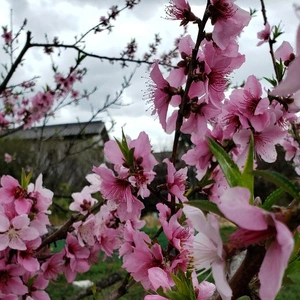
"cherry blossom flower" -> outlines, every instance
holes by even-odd
[[[197,19],[195,15],[191,12],[191,8],[189,4],[186,0],[172,0],[166,8],[166,13],[168,17],[168,19],[177,20],[182,20],[180,24],[185,26],[186,25],[190,22],[196,21]]]
[[[63,257],[65,254],[65,250],[62,250],[61,252],[53,254],[50,258],[49,258],[41,265],[41,269],[43,277],[46,279],[51,279],[56,280],[58,276],[58,274],[60,274],[63,272],[64,268],[63,261]]]
[[[3,34],[2,33],[1,37],[4,38],[5,44],[8,45],[12,42],[12,31],[7,31],[7,29],[4,29]]]
[[[293,236],[287,226],[277,219],[276,215],[268,212],[258,207],[253,206],[249,204],[250,197],[250,193],[248,189],[240,187],[235,187],[229,189],[222,195],[218,206],[222,213],[230,220],[235,223],[240,227],[231,237],[231,242],[237,246],[246,247],[253,243],[257,243],[268,240],[266,253],[258,275],[261,284],[259,293],[262,300],[274,299],[281,286],[281,282],[291,254],[293,250],[294,244]]]
[[[283,62],[285,66],[287,66],[289,65],[291,61],[295,59],[295,55],[292,47],[290,43],[286,41],[283,41],[282,43],[277,49],[274,53],[274,57],[279,61],[281,60]]]
[[[265,161],[271,163],[276,161],[277,156],[277,152],[275,146],[281,143],[286,136],[286,132],[282,130],[282,129],[275,125],[271,125],[266,127],[262,132],[254,133],[254,144],[256,153]],[[247,145],[250,139],[251,130],[243,129],[236,133],[233,138],[234,142],[238,145]]]
[[[66,239],[65,252],[65,263],[64,268],[65,266],[64,274],[65,272],[66,279],[68,282],[72,282],[75,279],[78,272],[82,272],[83,273],[89,270],[90,266],[88,262],[88,258],[90,254],[90,253],[89,249],[81,246],[78,242],[77,238],[71,234],[69,232]]]
[[[29,288],[29,292],[25,295],[26,299],[27,300],[51,300],[49,295],[48,294],[45,290],[49,284],[49,280],[47,280],[40,274],[35,277],[33,277],[29,276],[29,273],[25,273],[23,277],[24,282],[28,284]],[[34,281],[32,281],[32,278],[34,278]]]
[[[4,161],[7,163],[11,163],[13,161],[14,157],[11,155],[7,153],[5,153],[4,156]]]
[[[205,281],[203,281],[199,283],[198,280],[196,273],[197,272],[192,272],[192,279],[194,288],[196,295],[196,300],[205,300],[210,299],[213,295],[216,289],[216,287],[214,284],[204,280]]]
[[[209,6],[209,10],[211,14],[211,22],[214,27],[212,34],[213,39],[216,44],[223,50],[229,45],[231,39],[235,39],[241,32],[244,27],[247,26],[251,18],[249,12],[246,11],[234,4],[235,0],[211,0],[211,5]]]
[[[262,41],[258,42],[257,46],[259,46],[263,44],[264,43],[268,42],[270,37],[271,32],[271,28],[269,23],[268,22],[265,24],[265,28],[261,31],[257,33],[257,37]]]
[[[174,284],[174,283],[164,270],[158,267],[153,267],[148,270],[148,275],[150,283],[151,281],[152,286],[155,291],[160,287],[164,288],[163,289],[163,290],[170,289]]]
[[[113,172],[105,166],[100,166],[94,169],[93,167],[93,171],[99,175],[102,179],[100,190],[104,198],[108,200],[115,209],[117,209],[118,215],[121,221],[124,221],[133,218],[139,217],[141,211],[144,207],[143,203],[136,198],[132,193],[132,187],[130,182],[125,179],[116,177]]]
[[[26,272],[23,268],[16,264],[8,264],[5,259],[0,259],[0,291],[5,295],[13,294],[16,295],[22,295],[27,294],[28,290],[27,286],[25,286],[20,277],[21,276]],[[1,298],[4,299],[9,299],[9,297],[5,298]]]
[[[165,159],[163,162],[167,164],[167,185],[168,191],[176,197],[183,202],[187,201],[187,199],[184,195],[186,187],[187,173],[187,167],[184,168],[176,171],[175,167],[174,166],[170,161],[169,159]]]
[[[152,114],[158,113],[159,120],[164,130],[166,130],[166,123],[167,113],[170,105],[177,106],[180,104],[181,100],[180,96],[178,94],[178,90],[182,83],[182,78],[176,69],[172,70],[169,75],[165,80],[158,66],[158,60],[153,65],[151,72],[150,71],[150,76],[153,81],[155,85],[152,86],[152,90],[150,96],[153,101],[154,107]]]
[[[93,198],[87,189],[83,189],[80,193],[74,193],[71,195],[74,200],[71,204],[70,203],[69,209],[73,211],[77,211],[83,214],[84,215],[86,215],[89,211],[94,205],[94,204],[98,202],[97,200]]]
[[[206,218],[201,210],[188,205],[184,205],[183,211],[187,218],[187,222],[190,222],[192,227],[198,231],[198,232],[194,238],[193,255],[193,260],[195,271],[205,271],[211,269],[215,281],[216,287],[223,300],[231,300],[232,292],[226,279],[225,270],[225,261],[223,257],[223,245],[219,230],[219,222],[216,215],[209,213]]]
[[[197,170],[197,180],[201,180],[210,164],[210,160],[212,156],[211,152],[209,148],[208,143],[206,139],[199,139],[195,136],[193,134],[191,139],[195,146],[194,148],[187,151],[182,157],[183,160],[189,165],[195,166]]]
[[[11,176],[7,175],[5,175],[1,177],[1,184],[2,188],[0,188],[0,203],[6,204],[7,203],[13,203],[15,209],[18,214],[28,214],[30,210],[32,205],[32,201],[28,198],[28,194],[26,189],[22,188],[17,180]]]
[[[126,255],[123,260],[123,266],[132,276],[136,281],[140,282],[146,290],[150,289],[154,289],[154,288],[149,280],[149,273],[148,273],[151,268],[158,267],[164,269],[164,259],[161,247],[160,245],[156,243],[150,247],[143,241],[135,245],[133,252]]]
[[[294,59],[288,64],[288,68],[286,74],[286,75],[282,81],[270,92],[272,95],[279,96],[288,96],[297,92],[300,88],[300,83],[298,79],[300,66],[300,51],[300,38],[300,24],[297,31],[299,33],[297,34],[296,47],[297,50],[295,59]]]
[[[255,76],[251,75],[247,79],[243,88],[244,89],[238,89],[233,91],[230,96],[230,101],[233,101],[237,106],[240,115],[239,119],[241,123],[241,128],[248,128],[252,126],[256,132],[260,132],[269,125],[271,112],[268,110],[269,106],[269,98],[262,98],[262,88],[260,83]]]
[[[30,218],[26,215],[22,215],[14,217],[11,221],[4,215],[0,215],[0,251],[5,250],[8,246],[12,249],[21,250],[25,250],[27,249],[26,245],[26,241],[31,241],[39,237],[39,232],[35,228],[29,227],[30,223]]]

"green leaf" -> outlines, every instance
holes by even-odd
[[[25,189],[27,189],[28,186],[32,177],[33,171],[33,169],[29,170],[31,171],[26,175],[25,169],[23,168],[22,167],[21,174],[21,187]]]
[[[253,174],[257,176],[260,176],[273,183],[282,189],[289,194],[294,198],[299,201],[300,201],[300,199],[299,188],[294,184],[287,178],[281,174],[274,171],[260,170],[255,170],[254,169]]]
[[[243,183],[244,185],[243,186],[248,188],[251,194],[250,203],[253,204],[254,200],[254,177],[252,173],[254,166],[254,139],[252,134],[250,137],[248,155],[245,164],[242,174]]]
[[[219,144],[213,140],[208,138],[209,147],[211,151],[217,160],[225,176],[230,187],[240,186],[244,186],[242,182],[242,175],[238,167],[233,161],[226,151]]]
[[[265,210],[270,210],[273,205],[279,200],[280,200],[283,195],[284,195],[285,191],[281,188],[279,188],[271,193],[265,200],[262,206]]]
[[[250,300],[252,299],[248,296],[243,296],[241,297],[240,297],[236,300]]]
[[[92,294],[93,292],[93,294],[94,299],[97,295],[97,288],[95,282],[91,288]]]
[[[188,295],[185,295],[181,293],[169,290],[166,292],[166,296],[171,299],[174,300],[191,300]]]
[[[220,210],[219,210],[217,205],[214,203],[210,201],[206,200],[192,200],[184,203],[195,207],[198,208],[203,211],[212,212],[222,217],[224,217],[224,216]]]
[[[273,77],[272,79],[265,77],[263,77],[264,79],[270,83],[273,87],[277,86],[277,80]]]
[[[122,139],[120,142],[119,140],[115,138],[115,140],[117,143],[119,147],[121,152],[122,152],[124,159],[124,160],[128,166],[129,167],[134,167],[134,154],[135,148],[131,148],[131,150],[128,146],[128,145],[123,129],[122,131]]]

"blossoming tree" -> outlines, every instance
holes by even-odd
[[[187,0],[172,0],[167,7],[168,18],[181,21],[181,26],[192,22],[199,30],[195,38],[189,35],[182,37],[178,45],[181,59],[165,78],[156,60],[153,64],[150,74],[153,83],[150,87],[150,98],[163,130],[174,135],[172,156],[163,160],[167,167],[165,183],[158,186],[150,185],[156,175],[152,168],[158,163],[153,155],[148,135],[143,131],[134,140],[124,134],[122,139],[107,142],[103,151],[113,168],[102,165],[93,167],[93,173],[87,176],[90,185],[74,195],[69,209],[75,213],[62,227],[52,230],[48,217],[53,193],[42,186],[42,174],[31,184],[29,175],[23,174],[20,182],[8,175],[1,177],[0,202],[0,294],[3,299],[50,299],[45,290],[50,280],[55,280],[59,274],[64,274],[68,282],[72,282],[80,272],[86,272],[96,260],[100,251],[110,257],[115,251],[122,260],[122,266],[129,274],[121,285],[108,299],[118,299],[126,292],[131,280],[139,282],[148,293],[144,300],[185,299],[274,299],[281,287],[284,278],[297,270],[299,257],[299,187],[279,173],[257,169],[257,158],[274,163],[277,156],[275,145],[280,144],[286,151],[285,159],[294,163],[297,172],[299,164],[298,105],[299,79],[299,31],[296,40],[296,51],[287,41],[276,47],[275,41],[282,32],[278,26],[268,23],[264,2],[261,0],[264,29],[258,33],[259,45],[268,42],[275,76],[267,79],[272,86],[266,90],[254,75],[250,75],[243,86],[231,90],[230,94],[225,94],[228,84],[228,75],[243,64],[245,57],[239,53],[237,38],[251,19],[251,14],[237,6],[233,0],[208,0],[202,16],[196,16]],[[141,230],[145,223],[139,219],[144,206],[143,199],[149,196],[155,197],[161,227],[153,238]],[[277,187],[264,200],[254,193],[254,182],[258,177],[273,182]],[[219,223],[220,216],[237,225],[225,244],[220,235]],[[178,157],[178,145],[182,134],[190,134],[192,146],[182,157]],[[49,245],[60,239],[65,239],[65,247],[58,253],[52,253]],[[187,181],[188,166],[194,167],[197,184],[191,187]],[[284,192],[294,199],[286,206],[277,206]],[[164,249],[156,237],[162,234],[166,236],[168,243]],[[211,272],[214,281],[200,279],[200,273]],[[206,199],[191,201],[191,196],[200,194]],[[188,165],[180,169],[176,163],[181,159]],[[206,32],[206,24],[211,21],[213,32]],[[242,258],[237,265],[232,263],[236,257]],[[96,199],[95,193],[101,193],[101,201]],[[295,6],[296,14],[300,10]]]

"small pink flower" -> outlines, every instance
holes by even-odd
[[[248,189],[240,187],[235,187],[229,189],[222,195],[218,206],[222,213],[231,221],[235,223],[240,227],[231,237],[231,242],[237,246],[246,247],[250,244],[262,242],[268,239],[267,250],[258,275],[261,284],[259,294],[262,300],[274,299],[281,286],[281,282],[291,254],[294,247],[294,239],[289,229],[281,221],[277,220],[275,214],[270,213],[258,207],[250,205],[250,193]]]
[[[94,205],[94,204],[98,202],[96,199],[92,198],[90,193],[85,189],[84,189],[79,193],[74,193],[72,194],[72,198],[75,200],[70,204],[69,209],[73,211],[77,211],[83,214],[84,215],[86,215],[89,211]]]
[[[27,286],[25,286],[20,277],[21,276],[25,273],[24,269],[18,265],[14,264],[7,264],[6,259],[1,259],[0,262],[0,293],[7,294],[22,295],[27,294],[28,290]],[[11,298],[4,296],[6,297],[1,299],[9,299]]]
[[[8,45],[12,42],[12,31],[7,31],[5,28],[1,37],[4,38],[5,44]]]
[[[184,168],[179,170],[176,170],[174,166],[170,161],[169,159],[165,159],[163,162],[167,164],[167,185],[168,191],[176,197],[183,202],[187,201],[187,199],[184,195],[186,189],[187,171],[187,167]]]
[[[54,254],[49,258],[42,264],[41,269],[43,276],[46,279],[51,279],[56,280],[58,276],[58,274],[61,274],[62,273],[64,269],[63,262],[63,257],[65,253],[65,250],[61,251],[61,252]]]
[[[154,104],[154,108],[152,114],[158,113],[159,120],[164,130],[166,131],[167,126],[166,122],[168,110],[170,105],[176,106],[180,104],[181,100],[180,96],[178,94],[178,89],[182,82],[182,77],[180,73],[175,69],[172,70],[167,78],[168,79],[164,79],[162,74],[158,66],[158,62],[156,60],[150,73],[150,76],[155,85],[152,86],[151,93],[150,97]]]
[[[245,26],[247,26],[251,18],[249,12],[246,11],[234,4],[235,0],[211,0],[211,5],[209,6],[209,10],[211,14],[211,22],[214,27],[212,34],[213,39],[216,44],[223,50],[230,44],[230,40],[236,38],[241,32]]]
[[[78,272],[85,272],[89,270],[90,266],[88,262],[88,260],[90,253],[89,249],[81,246],[78,241],[77,238],[72,235],[73,234],[68,233],[66,240],[65,251],[65,275],[68,282],[72,282],[75,279]]]
[[[185,26],[186,25],[190,22],[196,21],[197,19],[195,15],[191,12],[191,8],[189,4],[186,0],[172,0],[166,8],[166,13],[169,19],[174,20],[182,20],[180,24]]]
[[[262,45],[264,43],[269,41],[270,36],[271,32],[271,28],[269,23],[267,22],[265,25],[265,26],[264,30],[261,31],[257,33],[257,38],[261,40],[257,45],[258,46]]]
[[[5,175],[1,177],[1,184],[2,188],[0,188],[0,203],[5,204],[13,203],[16,211],[19,214],[28,214],[30,210],[32,205],[32,201],[28,198],[28,194],[26,190],[27,189],[22,188],[17,180],[11,176],[7,175]]]
[[[39,237],[39,232],[34,228],[29,227],[30,221],[29,217],[27,215],[23,215],[17,216],[10,221],[5,215],[0,215],[0,250],[5,250],[8,246],[12,249],[21,250],[26,250],[27,248],[25,241],[31,241]]]
[[[11,163],[14,158],[13,156],[7,153],[5,153],[4,156],[4,161],[7,163]]]
[[[223,300],[230,300],[232,295],[231,289],[227,281],[225,271],[225,261],[223,258],[223,245],[219,230],[219,222],[216,215],[209,213],[206,218],[201,210],[188,205],[185,205],[183,209],[185,215],[193,228],[195,228],[198,232],[194,238],[193,259],[195,271],[212,269],[212,273],[214,278],[217,289]]]

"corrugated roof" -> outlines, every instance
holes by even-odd
[[[30,128],[32,129],[20,130],[8,135],[7,138],[11,139],[15,138],[20,139],[41,139],[41,135],[44,140],[55,138],[75,137],[79,135],[87,136],[100,134],[108,137],[104,123],[101,121],[95,121],[93,122],[75,123],[59,124],[46,126],[34,127]]]

